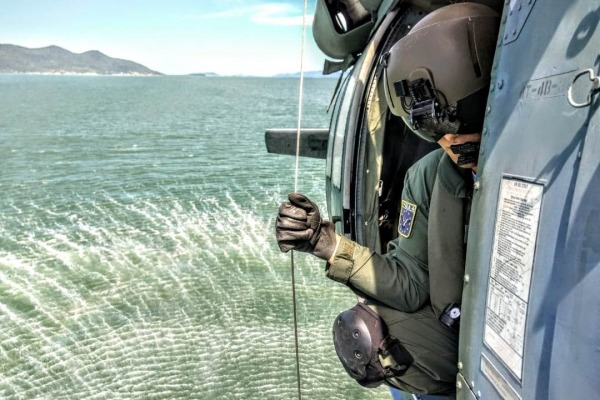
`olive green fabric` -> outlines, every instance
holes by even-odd
[[[430,300],[435,312],[439,316],[446,306],[452,303],[461,305],[465,260],[465,226],[467,222],[465,214],[471,191],[468,182],[472,182],[472,179],[465,179],[463,171],[471,174],[470,170],[461,170],[458,174],[444,174],[435,182],[432,197],[428,230],[428,249],[430,288],[431,287]],[[447,157],[442,159],[441,163],[449,162],[453,165],[455,164]],[[452,168],[441,165],[440,171]]]
[[[452,394],[455,390],[455,381],[457,372],[458,350],[458,335],[440,324],[437,317],[429,305],[414,313],[406,313],[383,306],[370,304],[369,307],[382,317],[387,326],[389,334],[399,340],[415,360],[402,376],[389,379],[385,382],[389,385],[411,393],[424,394]]]
[[[386,305],[405,312],[413,312],[419,310],[429,301],[430,287],[430,268],[428,256],[428,231],[430,207],[436,175],[445,189],[450,189],[453,196],[464,198],[467,193],[467,186],[464,181],[464,175],[441,148],[427,155],[410,168],[406,175],[401,199],[417,206],[413,219],[412,228],[408,237],[399,236],[388,245],[387,254],[381,255],[342,236],[332,262],[326,266],[327,277],[347,285],[355,291],[359,296],[376,300]],[[458,229],[463,232],[462,222]]]

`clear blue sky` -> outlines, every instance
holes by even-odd
[[[112,57],[128,59],[167,74],[184,74],[198,72],[215,72],[223,75],[246,74],[266,76],[278,73],[296,72],[300,70],[301,53],[303,0],[54,0],[2,0],[0,8],[0,43],[18,45],[32,48],[56,45],[77,53],[96,49]],[[321,70],[325,56],[316,48],[310,27],[317,0],[309,0],[304,70]]]

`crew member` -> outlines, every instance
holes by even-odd
[[[406,322],[399,328],[383,334],[388,342],[396,339],[394,363],[374,380],[417,393],[448,393],[455,385],[446,378],[456,374],[456,352],[471,190],[477,167],[477,158],[499,21],[497,13],[488,7],[474,3],[458,3],[441,8],[426,16],[383,57],[383,73],[386,101],[392,113],[402,118],[415,133],[426,140],[437,142],[441,148],[427,155],[412,166],[406,174],[400,207],[399,236],[389,243],[386,254],[379,254],[336,233],[333,223],[322,219],[318,207],[304,195],[292,192],[280,207],[276,225],[276,237],[281,251],[296,250],[311,253],[327,262],[326,271],[327,276],[348,286],[369,303],[374,314],[382,317],[381,326],[396,327],[399,319]],[[336,326],[341,320],[346,332],[362,332],[366,306],[360,304],[338,316],[334,325],[334,340],[339,357],[347,371],[361,383],[374,384],[356,372],[356,361],[346,355],[352,354],[352,340],[345,334],[336,333]],[[380,371],[384,362],[380,354],[389,353],[376,334],[369,332],[369,337],[374,339],[368,359],[368,367]],[[436,350],[443,373],[417,359],[437,343],[445,343],[444,351]],[[360,314],[361,318],[349,317]]]
[[[499,19],[497,13],[488,7],[474,3],[458,3],[438,9],[425,17],[404,37],[397,42],[383,59],[386,99],[391,112],[403,118],[416,134],[429,141],[437,141],[441,149],[428,154],[412,166],[406,174],[400,209],[399,237],[389,243],[386,254],[379,254],[336,233],[332,222],[323,220],[316,205],[302,194],[294,193],[280,207],[276,225],[276,237],[281,251],[297,250],[307,252],[328,261],[326,272],[328,277],[347,285],[364,297],[370,298],[404,312],[417,311],[431,300],[438,315],[451,303],[460,303],[464,270],[464,252],[469,203],[483,121]]]

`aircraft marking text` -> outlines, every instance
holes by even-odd
[[[556,97],[565,95],[571,82],[573,70],[565,73],[537,79],[529,81],[524,88],[521,97],[522,100],[538,100],[544,98]]]

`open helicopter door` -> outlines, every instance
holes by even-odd
[[[495,60],[472,209],[461,323],[457,399],[597,399],[600,392],[600,229],[600,107],[599,80],[600,7],[598,2],[579,0],[556,2],[528,0],[507,0],[504,8],[500,35]]]

